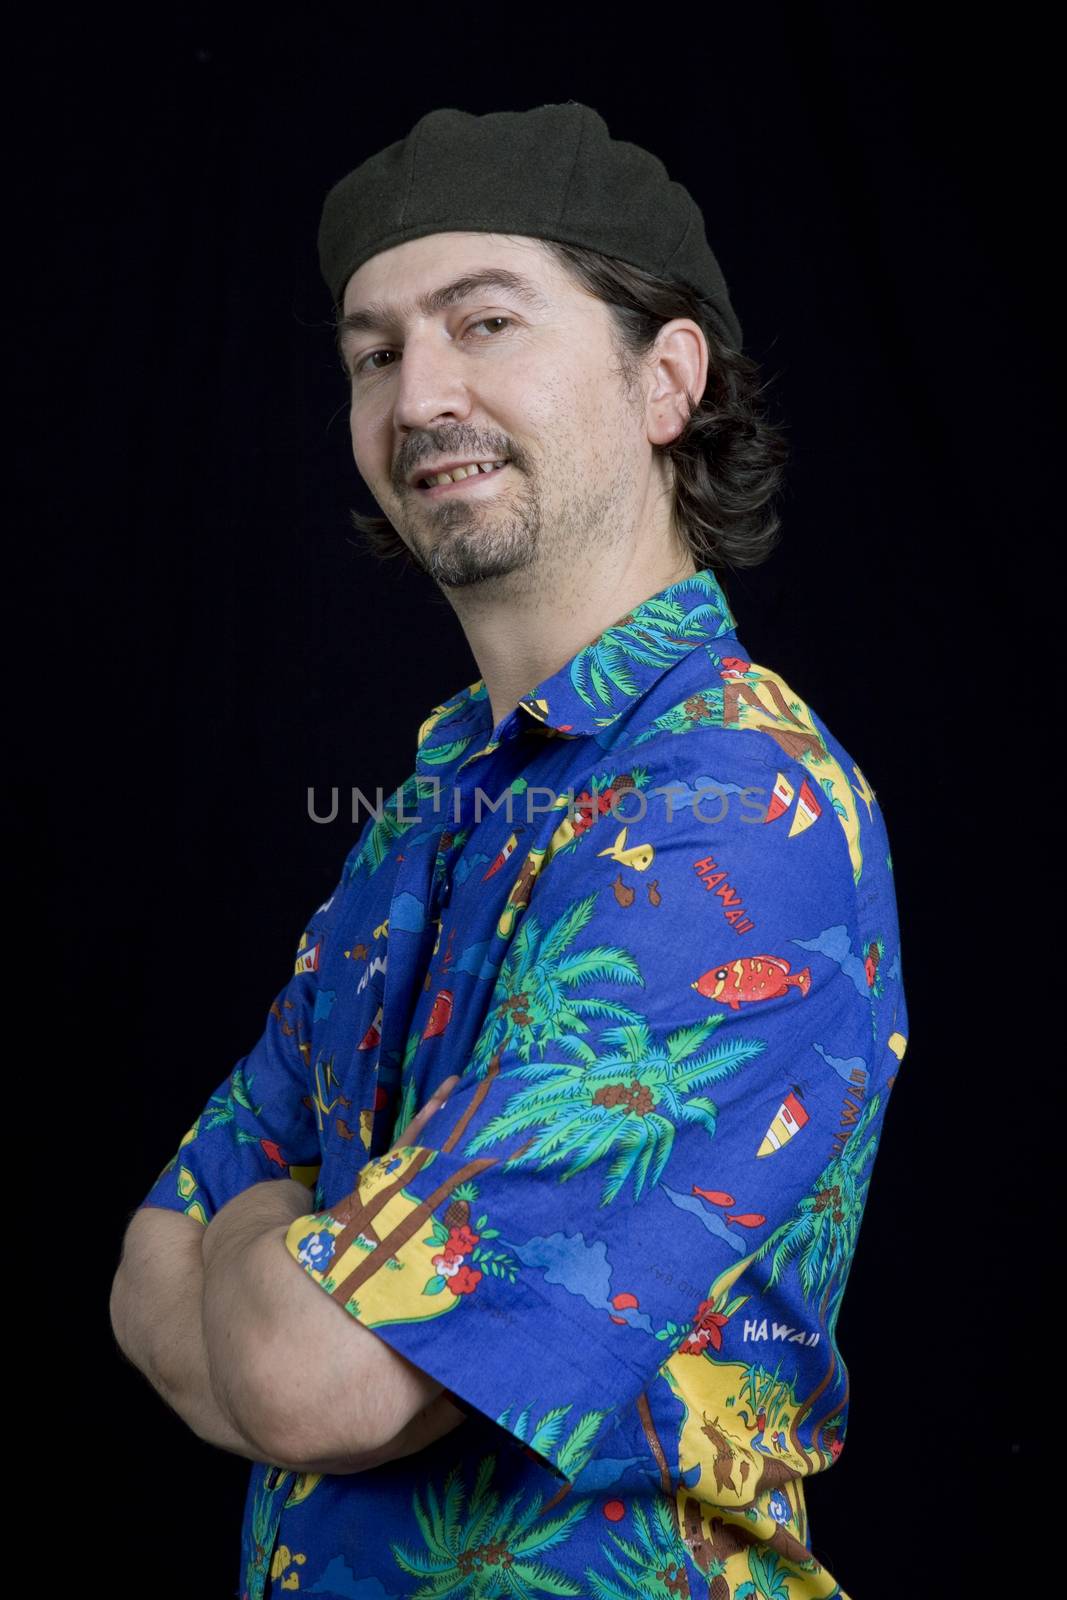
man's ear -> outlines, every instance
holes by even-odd
[[[646,415],[649,441],[654,444],[663,445],[673,442],[686,427],[693,407],[704,393],[709,366],[708,343],[698,324],[691,319],[677,318],[665,324],[659,331],[649,357],[647,381],[649,386],[646,402]]]

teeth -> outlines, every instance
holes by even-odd
[[[481,472],[488,473],[498,469],[506,464],[505,460],[473,464],[468,467],[459,467],[450,473],[440,473],[422,480],[423,484],[431,487],[442,484],[460,481],[470,476],[476,476]]]

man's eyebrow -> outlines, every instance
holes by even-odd
[[[396,307],[377,301],[339,318],[335,323],[338,352],[343,356],[345,336],[394,328],[402,321],[405,311],[414,311],[429,316],[471,297],[489,288],[503,289],[532,306],[543,311],[550,310],[548,302],[528,279],[505,268],[488,268],[468,273],[418,297],[411,307]]]

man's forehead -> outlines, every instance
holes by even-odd
[[[398,310],[414,310],[420,297],[460,277],[484,277],[488,288],[491,273],[499,271],[501,288],[512,284],[520,293],[524,285],[545,295],[552,293],[554,262],[540,240],[526,236],[451,231],[420,236],[372,256],[353,273],[345,286],[342,309],[347,314],[373,303],[380,308],[387,301]]]

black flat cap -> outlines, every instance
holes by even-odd
[[[319,266],[338,310],[349,278],[369,258],[406,241],[438,232],[485,231],[548,239],[590,248],[689,287],[703,299],[716,332],[740,351],[743,331],[732,307],[724,275],[707,241],[702,212],[684,186],[670,179],[662,161],[638,145],[612,138],[602,117],[586,104],[571,102],[476,115],[449,107],[424,114],[406,137],[377,152],[332,186],[324,202],[318,237]]]

